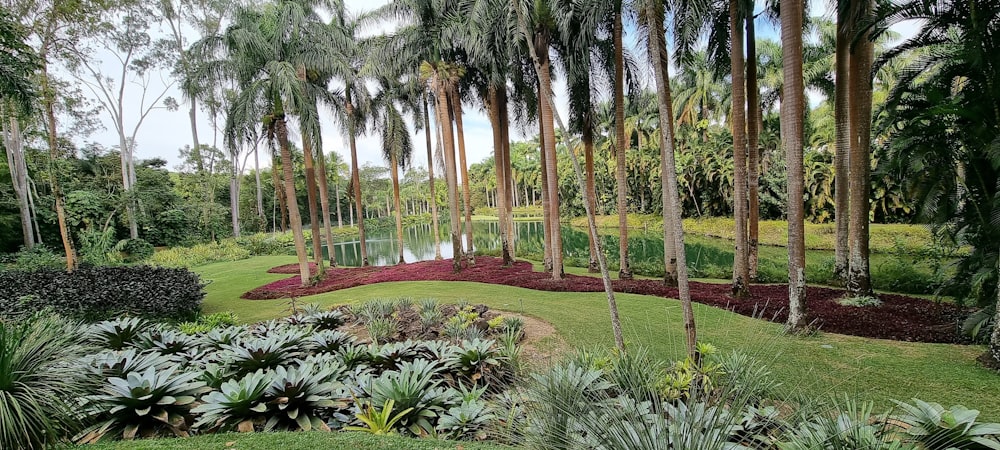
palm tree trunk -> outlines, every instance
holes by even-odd
[[[446,178],[448,193],[450,224],[450,232],[453,250],[453,269],[456,273],[462,269],[461,263],[463,259],[457,186],[457,175],[454,138],[452,127],[452,119],[448,105],[448,88],[438,74],[432,83],[437,94],[437,102],[435,106],[439,119],[439,123],[442,128],[442,134],[444,146],[444,155]]]
[[[275,134],[279,142],[281,163],[282,163],[284,189],[289,219],[289,224],[292,230],[294,243],[300,271],[300,281],[302,286],[310,285],[310,272],[307,253],[298,205],[294,199],[296,198],[291,152],[289,146],[287,125],[283,114],[275,117]]]
[[[319,195],[322,217],[322,222],[327,249],[330,267],[337,267],[335,247],[332,232],[332,226],[330,218],[329,192],[328,177],[325,160],[326,156],[323,151],[319,151],[317,169],[318,169]]]
[[[663,26],[664,18],[663,3],[649,1],[647,14],[650,52],[653,56],[653,67],[657,89],[658,111],[660,117],[669,118],[660,124],[661,169],[663,177],[664,240],[673,242],[673,261],[666,261],[668,269],[672,263],[677,274],[675,281],[682,306],[685,327],[686,345],[688,354],[694,361],[698,361],[696,327],[691,300],[684,247],[683,225],[675,157],[675,136],[669,74],[669,61]]]
[[[759,182],[760,168],[759,131],[758,124],[760,120],[761,112],[757,71],[757,61],[755,27],[753,13],[749,11],[746,21],[746,47],[747,57],[746,64],[747,106],[748,168],[748,201],[749,205],[748,258],[748,264],[749,280],[754,281],[758,276],[758,253],[760,208],[759,203]]]
[[[547,179],[548,169],[548,165],[545,148],[546,148],[544,126],[539,113],[539,136],[540,158],[540,169],[541,179],[540,188],[543,222],[543,270],[551,274],[552,270],[551,219],[549,212],[552,203],[549,201]],[[545,99],[539,99],[539,112]]]
[[[393,187],[393,195],[395,214],[395,220],[397,236],[397,242],[399,250],[398,264],[405,264],[404,253],[403,231],[402,220],[402,211],[400,199],[399,176],[398,171],[399,167],[395,153],[393,153],[390,162]]]
[[[348,133],[349,145],[351,153],[352,175],[352,183],[353,187],[357,221],[357,226],[359,234],[359,244],[360,250],[361,266],[365,267],[369,266],[364,225],[364,218],[360,182],[356,141],[356,134],[354,120],[354,107],[350,90],[352,86],[348,86],[346,90],[346,111],[348,118]]]
[[[624,95],[624,68],[623,45],[622,0],[616,0],[615,5],[613,33],[613,43],[615,55],[614,74],[615,149],[616,155],[617,206],[619,221],[619,278],[623,280],[632,279],[629,257],[628,236],[628,190],[626,174],[626,152],[629,146],[625,134]]]
[[[336,208],[337,216],[337,221],[338,229],[343,227],[342,213],[341,200],[342,199],[341,194],[340,188],[339,173],[338,178],[334,183],[335,191]]]
[[[13,186],[17,200],[22,231],[24,247],[30,250],[35,244],[34,233],[30,203],[30,188],[28,184],[27,167],[25,162],[19,120],[12,114],[6,119],[3,109],[0,109],[0,131],[2,135]],[[10,125],[7,127],[8,119]]]
[[[547,171],[545,182],[547,187],[550,207],[548,211],[551,237],[552,280],[562,280],[564,275],[563,256],[561,233],[557,154],[556,141],[553,120],[554,112],[550,101],[545,99],[541,104],[540,115],[545,141],[543,148]],[[538,75],[541,95],[547,99],[551,99],[552,92],[549,55],[549,39],[547,33],[543,32],[536,35],[536,52],[540,57],[540,66],[541,70]]]
[[[617,351],[624,356],[626,352],[620,318],[608,268],[602,247],[598,240],[598,261],[601,272],[603,285],[607,296],[612,329]],[[597,234],[596,218],[586,197],[585,180],[577,157],[574,152],[569,152],[579,187],[584,196],[584,205],[588,221],[588,225],[591,233]],[[516,11],[519,29],[526,38],[530,55],[536,74],[540,78],[543,71],[541,58],[532,43],[522,8],[516,7]],[[568,140],[569,134],[560,117],[553,107],[553,100],[551,90],[547,90],[539,94],[548,94],[541,97],[542,101],[549,106],[553,116],[558,122],[563,138]],[[572,149],[571,145],[565,146]]]
[[[45,111],[47,126],[47,136],[49,148],[49,156],[48,167],[50,186],[54,200],[57,219],[66,259],[67,272],[71,272],[77,268],[77,260],[74,246],[67,223],[63,196],[58,179],[56,167],[56,161],[60,159],[57,140],[56,123],[54,108],[55,103],[54,92],[50,85],[49,73],[47,69],[47,53],[48,45],[44,44],[39,55],[41,63],[41,81],[42,101]]]
[[[731,52],[732,102],[732,112],[730,120],[732,125],[734,164],[734,187],[733,208],[735,227],[735,244],[732,293],[735,298],[743,299],[749,297],[749,271],[747,241],[747,153],[745,109],[746,105],[744,76],[745,70],[743,55],[743,29],[739,11],[739,0],[729,0]]]
[[[513,218],[513,213],[514,201],[517,196],[512,169],[510,150],[509,125],[509,118],[507,104],[507,94],[506,85],[501,85],[498,91],[500,130],[504,164],[503,165],[504,178],[507,184],[506,196],[504,200],[506,204],[505,211],[505,216],[501,219],[507,231],[508,238],[506,251],[510,256],[512,263],[516,257],[515,246],[516,237]]]
[[[849,103],[851,144],[849,157],[850,171],[850,179],[849,268],[847,286],[848,294],[852,296],[873,296],[869,264],[869,216],[870,194],[870,139],[872,115],[872,83],[871,72],[873,60],[873,46],[867,31],[856,39],[850,59],[850,72],[849,80],[852,90]],[[861,15],[866,18],[871,12],[871,2],[867,0],[858,6],[862,11]]]
[[[582,143],[584,148],[587,198],[591,211],[596,211],[596,188],[594,160],[594,136],[592,110],[588,107],[587,116],[584,120],[582,132]],[[589,253],[588,272],[593,273],[598,272],[597,249],[597,240],[600,237],[588,231],[588,247]]]
[[[469,265],[475,266],[475,251],[473,247],[473,236],[470,180],[468,173],[468,167],[466,159],[463,119],[463,115],[460,96],[458,94],[456,85],[451,82],[449,96],[457,131],[459,163],[462,177],[463,203],[465,217],[464,221],[466,241],[466,251],[465,255]]]
[[[782,140],[785,148],[787,165],[788,213],[788,232],[789,312],[786,326],[794,331],[806,328],[806,292],[804,228],[804,193],[803,136],[805,105],[803,78],[802,35],[803,0],[781,0],[781,34],[783,53],[783,92],[781,104],[781,114]]]
[[[307,198],[311,232],[311,237],[313,253],[313,259],[317,269],[317,276],[322,279],[325,275],[324,260],[322,250],[322,232],[320,227],[319,214],[317,210],[318,191],[317,186],[312,141],[305,129],[301,130],[305,173],[307,192]]]
[[[836,134],[835,138],[834,173],[836,239],[834,276],[837,281],[846,282],[848,272],[850,212],[849,173],[849,157],[851,145],[850,114],[850,53],[851,31],[854,27],[846,7],[838,7],[836,44],[835,87],[835,124]]]
[[[256,211],[260,225],[259,230],[264,230],[266,221],[263,206],[263,193],[260,172],[258,140],[254,147],[254,159],[255,167],[254,171],[255,179]]]
[[[273,158],[271,174],[272,174],[272,181],[276,196],[278,198],[280,213],[281,211],[280,224],[280,229],[282,233],[287,232],[288,217],[287,214],[288,209],[286,204],[285,191],[281,188],[283,182],[276,168],[279,165],[274,163],[279,161],[280,153]]]
[[[505,178],[506,174],[505,168],[506,164],[503,140],[503,133],[501,132],[500,107],[499,95],[496,86],[490,85],[488,89],[488,102],[487,106],[493,131],[494,160],[497,182],[495,203],[497,211],[499,233],[501,241],[501,253],[504,266],[509,266],[513,264],[513,257],[509,252],[509,242],[510,238],[506,224],[507,206],[506,196],[508,183]]]
[[[426,139],[428,172],[429,180],[430,206],[432,218],[432,233],[434,237],[435,260],[441,260],[442,258],[440,247],[439,224],[438,212],[436,200],[436,194],[434,172],[434,163],[432,149],[430,125],[430,116],[428,108],[426,93],[423,97],[423,112],[425,133]]]
[[[230,172],[230,193],[231,223],[234,237],[240,237],[241,233],[239,204],[240,190],[239,163],[237,155],[233,154],[232,157]]]

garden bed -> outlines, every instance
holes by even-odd
[[[594,277],[567,275],[563,281],[552,281],[550,274],[534,271],[529,262],[517,262],[511,267],[503,267],[500,258],[478,257],[475,266],[454,273],[451,260],[427,261],[394,266],[354,268],[329,268],[325,279],[315,285],[302,287],[297,276],[273,282],[245,293],[241,298],[255,300],[301,297],[382,282],[425,281],[459,281],[480,282],[556,292],[603,292],[602,279]],[[881,305],[861,307],[842,305],[836,301],[844,296],[844,290],[811,286],[807,288],[808,319],[823,331],[872,338],[931,343],[959,343],[962,339],[957,332],[957,324],[966,311],[956,306],[895,294],[880,295]],[[743,315],[759,317],[781,323],[787,318],[787,285],[754,285],[750,287],[751,300],[737,300],[731,297],[729,285],[691,282],[692,301],[729,310]],[[665,286],[659,280],[615,280],[612,287],[618,292],[677,298],[677,289]],[[270,273],[298,273],[298,266],[294,264],[272,268]]]

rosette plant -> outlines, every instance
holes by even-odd
[[[201,416],[194,425],[195,428],[210,431],[229,431],[252,432],[263,425],[267,419],[268,407],[266,393],[271,384],[273,375],[259,370],[238,380],[230,380],[223,383],[218,391],[211,392],[202,398],[202,404],[194,408],[192,412]]]

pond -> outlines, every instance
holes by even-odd
[[[873,254],[871,260],[873,283],[880,289],[917,294],[932,294],[938,280],[924,262],[903,255]],[[687,235],[684,241],[690,276],[698,278],[730,278],[735,244],[730,240],[699,235]],[[629,235],[629,245],[633,271],[640,275],[661,276],[663,268],[663,245],[662,232],[658,229],[631,229]],[[404,228],[404,253],[406,262],[412,262],[433,259],[435,255],[433,230],[429,223]],[[391,228],[368,232],[367,245],[370,263],[374,265],[395,265],[398,252],[395,230]],[[517,258],[540,259],[543,252],[542,221],[520,221],[515,223]],[[785,247],[761,246],[759,250],[759,277],[762,282],[787,282],[787,253]],[[589,257],[588,242],[586,230],[563,225],[562,232],[567,266],[586,267]],[[812,283],[829,283],[833,278],[833,252],[824,250],[807,250],[807,275]],[[475,250],[498,255],[500,244],[498,221],[473,221]],[[348,266],[360,265],[360,249],[357,239],[336,242],[337,264]],[[616,230],[602,230],[601,237],[611,270],[617,270],[618,248],[618,236]],[[448,226],[445,222],[438,230],[442,258],[451,258],[452,251],[448,235]]]

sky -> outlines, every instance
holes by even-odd
[[[173,111],[160,107],[153,109],[146,118],[137,135],[137,147],[135,157],[139,159],[161,158],[167,161],[169,169],[176,170],[180,163],[179,150],[192,142],[187,104],[181,104],[180,109]],[[486,114],[478,104],[464,104],[464,119],[467,159],[469,164],[481,161],[492,155],[492,131]],[[323,128],[323,149],[325,153],[336,152],[341,156],[343,161],[349,161],[349,149],[346,141],[334,127],[328,115],[321,117]],[[357,138],[359,164],[387,165],[381,156],[380,145],[376,134]],[[130,82],[126,88],[125,120],[126,129],[132,129],[139,115],[141,92]],[[117,146],[118,139],[109,116],[105,113],[101,116],[105,127],[87,138],[87,142],[96,142],[106,147]],[[166,88],[166,96],[182,101],[182,96],[176,86],[165,86],[160,80],[170,81],[167,74],[152,76],[149,98]],[[414,154],[413,167],[427,167],[425,138],[422,132],[413,136]],[[200,142],[211,144],[213,140],[213,129],[207,113],[200,110],[198,124]],[[346,0],[351,11],[371,10],[388,2],[388,0]],[[554,87],[557,111],[565,118],[568,108],[565,96],[565,84],[557,81]],[[758,27],[761,37],[776,39],[778,35],[773,25],[759,20]],[[828,15],[826,0],[810,0],[813,15]],[[911,36],[917,29],[918,24],[910,23],[893,28],[905,38]],[[534,134],[534,130],[523,131],[514,129],[511,133],[514,140],[528,138]],[[626,45],[635,48],[634,31],[626,29]],[[388,25],[371,32],[384,32],[390,30]],[[220,147],[222,140],[221,134],[217,137]],[[106,64],[105,69],[114,67]]]

